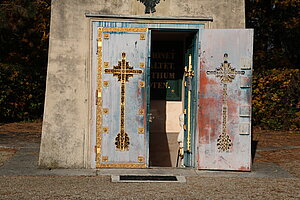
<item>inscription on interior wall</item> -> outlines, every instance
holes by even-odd
[[[158,41],[152,43],[152,48],[153,52],[151,54],[151,72],[150,76],[151,84],[150,82],[151,92],[151,99],[162,100],[181,100],[181,90],[183,70],[183,56],[181,42],[179,41]]]

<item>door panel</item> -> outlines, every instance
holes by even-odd
[[[198,114],[198,169],[235,170],[250,171],[251,167],[251,89],[252,67],[253,30],[222,30],[204,29],[201,33],[201,57],[199,69],[200,75],[199,87]]]
[[[197,93],[197,73],[196,64],[198,60],[197,53],[197,43],[199,39],[198,36],[198,32],[188,39],[186,43],[187,43],[185,53],[185,65],[184,90],[184,109],[185,113],[184,118],[185,123],[184,140],[184,162],[185,166],[190,167],[194,166],[195,150],[195,112],[197,104],[196,105]]]
[[[146,156],[147,146],[146,138],[147,128],[146,118],[147,108],[147,100],[145,78],[146,77],[145,70],[147,62],[148,53],[147,28],[126,28],[104,27],[98,27],[98,85],[97,120],[97,167],[130,168],[142,168],[146,167],[147,160]]]

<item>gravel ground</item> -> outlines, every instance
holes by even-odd
[[[13,156],[16,152],[16,150],[15,149],[7,148],[0,148],[0,167]]]
[[[0,198],[3,199],[300,199],[300,183],[298,178],[294,179],[250,178],[229,178],[187,177],[187,183],[112,183],[109,176],[99,176],[97,177],[1,177],[0,186]]]
[[[186,176],[187,183],[114,183],[110,181],[110,176],[105,175],[95,176],[6,176],[0,176],[0,199],[300,199],[300,132],[278,132],[262,131],[254,131],[253,138],[256,143],[257,150],[254,163],[266,163],[272,166],[277,166],[293,175],[293,178],[284,178],[276,176],[268,177],[233,177],[197,176]],[[36,123],[28,123],[0,124],[0,165],[17,156],[20,149],[23,148],[30,143],[38,145],[40,138],[41,122]],[[264,170],[271,171],[271,167]]]

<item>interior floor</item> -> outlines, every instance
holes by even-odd
[[[195,32],[191,31],[152,31],[151,40],[151,74],[150,111],[150,158],[150,166],[161,167],[176,167],[179,146],[177,139],[179,133],[181,129],[179,122],[179,117],[182,113],[184,108],[184,92],[183,87],[184,66],[186,65],[187,55],[187,51],[192,44]]]

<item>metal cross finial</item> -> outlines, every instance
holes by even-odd
[[[129,150],[129,139],[128,135],[125,131],[125,106],[126,100],[125,102],[126,88],[126,82],[129,82],[129,77],[133,77],[133,75],[140,74],[144,73],[143,72],[142,70],[134,70],[133,67],[129,66],[129,62],[126,61],[126,53],[122,51],[122,60],[118,62],[118,66],[114,66],[113,69],[105,69],[105,73],[112,74],[114,75],[112,76],[117,76],[119,81],[121,82],[121,89],[120,110],[120,131],[117,136],[115,140],[115,144],[117,149],[122,151]]]
[[[139,1],[145,5],[145,14],[148,14],[156,12],[155,6],[161,1],[159,0],[136,0]]]

